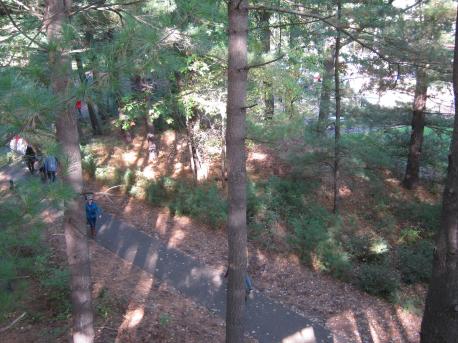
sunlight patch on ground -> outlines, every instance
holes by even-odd
[[[123,321],[118,330],[118,335],[115,341],[117,343],[126,342],[124,335],[126,332],[132,341],[135,341],[135,330],[140,323],[143,319],[145,314],[145,303],[149,295],[153,284],[153,280],[150,275],[143,272],[135,288],[132,293],[132,297]]]
[[[372,319],[370,313],[371,312],[370,309],[366,315],[368,322],[369,329],[373,342],[374,343],[381,343],[381,338],[380,340],[378,332],[384,332],[384,328],[379,325],[376,320]]]
[[[157,217],[155,226],[157,231],[162,235],[166,234],[166,233],[168,229],[168,224],[167,226],[170,217],[169,213],[165,212],[162,212],[157,214]]]
[[[124,152],[122,155],[122,160],[128,165],[132,165],[137,159],[137,153],[134,151],[127,151],[129,152]]]
[[[223,281],[219,269],[216,269],[208,267],[196,267],[191,270],[185,281],[185,285],[189,287],[195,284],[200,282],[200,280],[203,280],[217,288],[222,287]]]
[[[142,173],[144,177],[150,180],[155,179],[156,177],[156,173],[153,165],[147,165],[144,169]]]
[[[343,198],[350,196],[352,193],[351,189],[348,186],[344,185],[340,187],[339,188],[339,196]]]
[[[186,236],[185,232],[182,231],[184,230],[178,229],[176,230],[174,230],[168,242],[168,248],[177,248]]]
[[[258,161],[262,161],[266,159],[267,157],[268,156],[264,153],[258,152],[252,152],[250,155],[250,159]]]
[[[268,258],[265,254],[264,252],[259,249],[256,249],[256,258],[259,262],[261,264],[266,264],[268,262]]]
[[[362,343],[360,335],[358,331],[358,327],[356,319],[353,311],[349,310],[332,317],[328,319],[326,323],[326,327],[330,329],[334,334],[334,343],[348,343],[346,342]]]
[[[174,165],[174,172],[172,176],[175,177],[179,176],[180,172],[181,173],[183,169],[183,164],[180,162],[176,162]]]
[[[315,343],[317,342],[315,336],[313,327],[307,327],[296,333],[283,339],[281,343]]]
[[[409,340],[413,342],[416,342],[420,341],[420,336],[418,330],[408,330],[409,326],[421,327],[421,323],[419,317],[416,315],[399,307],[396,310],[396,314],[399,321],[399,325],[401,326],[401,330],[407,335]]]

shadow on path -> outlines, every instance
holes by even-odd
[[[205,306],[214,313],[224,318],[226,307],[226,285],[220,274],[196,261],[190,257],[173,248],[168,248],[160,241],[108,215],[104,215],[100,221],[100,225],[97,242],[102,246],[129,262],[152,274],[161,281],[166,281],[184,295]],[[248,334],[262,343],[282,342],[287,343],[333,343],[332,334],[326,329],[289,310],[259,293],[257,293],[254,299],[247,301],[247,317],[246,329]]]

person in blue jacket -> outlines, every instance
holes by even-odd
[[[97,217],[101,218],[101,211],[97,204],[95,202],[92,194],[88,194],[87,196],[86,194],[86,204],[85,206],[87,223],[90,227],[91,233],[92,238],[95,238],[96,234],[96,225]]]

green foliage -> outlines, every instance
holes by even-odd
[[[132,128],[136,124],[136,120],[142,116],[144,116],[146,112],[146,102],[136,99],[132,96],[127,96],[122,99],[122,105],[120,110],[121,114],[115,124],[116,127],[120,127],[123,130],[128,130]]]
[[[147,187],[146,192],[146,196],[148,201],[152,204],[156,206],[162,205],[168,200],[169,196],[169,194],[165,186],[166,182],[167,181],[163,178],[162,178],[157,181],[150,182]]]
[[[185,181],[176,181],[168,177],[164,177],[157,181],[149,183],[146,192],[148,201],[154,205],[168,205],[172,213],[180,215],[187,215],[197,219],[215,229],[219,228],[225,224],[227,219],[227,204],[225,200],[214,183],[209,183],[198,185],[191,184]]]
[[[159,322],[160,326],[165,327],[169,325],[172,319],[170,315],[166,313],[161,313],[159,317]]]
[[[129,193],[135,183],[136,179],[135,175],[135,171],[131,170],[132,169],[127,169],[124,173],[123,177],[122,179],[126,194],[127,193]]]
[[[198,187],[194,187],[186,182],[178,182],[174,191],[174,198],[169,206],[172,212],[181,215],[189,215],[200,220],[201,221],[208,224],[215,229],[219,228],[225,224],[227,219],[227,204],[225,200],[220,194],[216,185],[212,183],[202,185]]]
[[[81,148],[82,156],[82,165],[83,171],[85,171],[91,178],[95,178],[96,175],[97,165],[96,159],[94,155],[86,146],[82,146]]]
[[[70,275],[68,270],[49,266],[46,274],[40,276],[40,282],[48,296],[48,305],[50,309],[52,309],[57,319],[68,319],[71,311],[70,296],[70,289],[69,285]]]
[[[329,272],[336,277],[347,280],[350,276],[351,265],[349,255],[344,250],[335,238],[335,232],[332,231],[333,217],[324,208],[309,205],[308,208],[303,209],[303,215],[290,219],[289,222],[293,229],[293,234],[289,239],[291,244],[305,262],[309,264],[313,264],[316,269]]]
[[[98,296],[95,300],[95,307],[97,315],[102,318],[106,320],[114,311],[115,309],[114,310],[115,305],[111,296],[109,292],[106,288],[102,288]]]
[[[358,274],[359,286],[365,291],[371,294],[383,297],[388,299],[393,300],[400,285],[398,277],[394,271],[386,265],[380,264],[363,264]]]
[[[399,269],[401,272],[402,280],[407,283],[428,282],[431,276],[433,255],[433,246],[431,242],[423,240],[411,245],[403,246],[399,248]]]
[[[440,218],[441,204],[431,204],[419,202],[403,202],[397,204],[394,208],[394,213],[400,220],[405,221],[409,221],[413,225],[419,230],[420,230],[423,237],[432,237],[438,229],[440,225]]]
[[[399,243],[410,244],[411,244],[415,243],[421,239],[421,230],[415,227],[408,227],[403,229],[400,233],[399,239]]]

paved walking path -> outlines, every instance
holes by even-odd
[[[96,242],[125,260],[152,274],[157,278],[167,282],[183,294],[220,316],[225,318],[226,296],[226,284],[221,275],[217,275],[209,268],[175,249],[166,247],[164,243],[105,213],[98,223],[98,233]],[[247,303],[246,326],[247,333],[262,343],[333,343],[332,334],[325,328],[315,323],[273,301],[260,293],[256,293],[253,299],[249,299]],[[28,174],[24,165],[20,164],[1,169],[0,174],[1,178],[19,180]],[[253,280],[255,286],[257,280]]]

